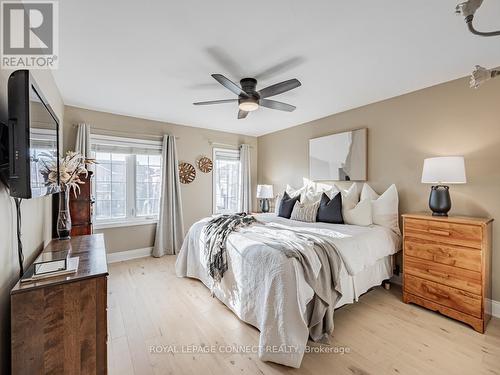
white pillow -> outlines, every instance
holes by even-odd
[[[301,198],[301,202],[308,204],[315,203],[321,200],[322,193],[325,193],[330,199],[339,191],[335,185],[329,185],[321,183],[317,183],[306,178],[303,178],[303,182],[305,190]]]
[[[380,225],[388,228],[399,234],[400,234],[399,223],[398,202],[398,194],[396,186],[393,184],[381,195],[378,194],[365,182],[361,194],[361,199],[371,200],[372,209],[372,219],[374,224]]]
[[[351,209],[343,207],[342,213],[345,224],[349,224],[363,226],[367,226],[372,224],[372,205],[370,199],[361,200],[361,201]]]
[[[342,195],[342,208],[345,209],[353,209],[359,201],[359,194],[358,189],[356,183],[354,183],[347,190],[336,187],[341,193]]]
[[[306,191],[307,187],[308,186],[305,186],[299,189],[296,189],[287,184],[285,191],[286,191],[290,198],[293,198],[299,195],[303,196],[301,195]]]
[[[277,216],[279,214],[279,210],[281,203],[282,198],[282,194],[278,194],[275,199],[274,206],[274,212]]]

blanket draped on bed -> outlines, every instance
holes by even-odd
[[[209,275],[215,284],[220,283],[224,273],[228,268],[226,250],[226,241],[230,233],[239,229],[239,228],[248,226],[257,221],[254,216],[247,215],[246,213],[239,213],[235,214],[218,216],[210,220],[204,230],[206,235],[205,246],[205,250],[207,257],[207,267]]]
[[[342,262],[337,249],[331,240],[327,236],[299,231],[274,225],[267,225],[260,223],[257,227],[248,228],[243,235],[251,237],[282,253],[287,257],[297,259],[303,268],[305,280],[314,291],[314,296],[307,308],[308,315],[307,319],[310,336],[313,341],[327,343],[334,327],[333,317],[335,304],[342,296],[339,279]],[[240,228],[250,226],[258,221],[254,217],[242,213],[230,215],[222,215],[211,219],[205,228],[205,250],[207,257],[207,267],[209,275],[213,279],[212,292],[215,285],[220,282],[228,266],[227,259],[226,242],[229,235]],[[315,254],[317,258],[311,256],[311,249]]]
[[[328,236],[299,231],[274,225],[266,225],[264,229],[257,228],[251,232],[251,237],[282,253],[289,258],[294,258],[298,260],[304,271],[305,280],[314,291],[314,298],[308,303],[307,316],[309,332],[311,339],[316,342],[329,343],[329,338],[333,331],[334,325],[333,317],[335,304],[342,296],[339,277],[342,264],[342,260],[337,248]],[[319,269],[313,264],[311,256],[307,252],[312,249],[319,259],[320,265]],[[282,231],[284,235],[276,235]],[[244,235],[250,235],[249,231]]]

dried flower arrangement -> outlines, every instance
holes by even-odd
[[[73,151],[68,151],[63,159],[61,159],[59,166],[59,177],[62,190],[69,190],[70,192],[72,188],[75,195],[75,198],[80,191],[80,185],[85,183],[80,178],[83,174],[86,178],[88,172],[85,165],[95,163],[94,159],[87,159],[82,155]],[[58,170],[56,163],[48,164],[44,163],[44,169],[42,172],[46,181],[48,186],[56,187],[58,182],[57,175]]]

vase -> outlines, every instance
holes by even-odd
[[[65,240],[70,239],[71,225],[71,218],[69,206],[69,197],[70,189],[65,189],[59,193],[59,208],[57,224],[57,233],[60,240]]]

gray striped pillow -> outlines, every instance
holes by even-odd
[[[308,222],[316,222],[317,213],[320,203],[319,201],[315,203],[308,204],[297,202],[295,203],[290,219],[299,221]]]

